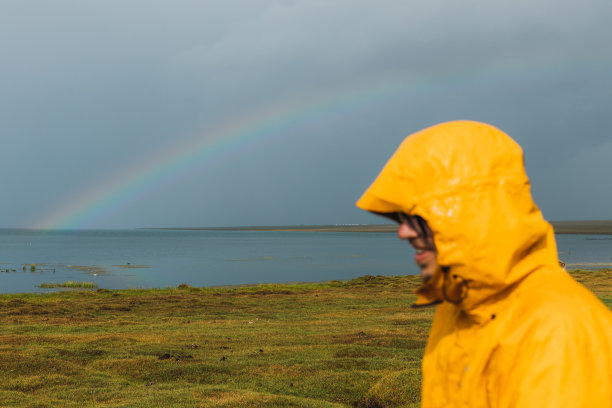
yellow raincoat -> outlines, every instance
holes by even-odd
[[[553,228],[543,218],[531,197],[529,180],[524,170],[522,150],[509,136],[489,125],[467,120],[436,125],[407,137],[357,204],[360,208],[383,215],[398,212],[422,216],[427,221],[434,234],[438,264],[432,278],[418,290],[417,306],[439,303],[423,360],[422,407],[524,407],[543,408],[612,407],[612,312],[591,293],[575,281],[559,266]]]

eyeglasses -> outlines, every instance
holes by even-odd
[[[402,212],[396,212],[396,220],[401,224],[406,223],[412,229],[417,232],[419,238],[423,238],[429,243],[433,244],[433,233],[431,229],[425,220],[421,217],[417,215],[412,215],[406,214]]]

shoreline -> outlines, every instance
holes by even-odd
[[[0,292],[0,300],[10,298],[25,296],[42,296],[63,293],[87,292],[94,293],[161,293],[175,290],[188,289],[193,291],[228,292],[243,290],[282,290],[287,287],[296,287],[310,290],[327,287],[336,287],[364,280],[379,279],[377,280],[394,279],[405,280],[411,282],[411,288],[416,289],[420,286],[421,278],[419,274],[385,275],[371,275],[367,274],[353,278],[312,281],[260,282],[225,284],[216,284],[199,286],[183,283],[176,286],[154,287],[156,286],[143,287],[105,288],[97,286],[93,287],[79,286],[78,283],[89,283],[84,281],[75,281],[73,286],[65,286],[60,283],[45,287],[37,286],[38,290],[34,291]],[[572,275],[582,275],[590,273],[612,273],[612,263],[568,263],[565,270]]]
[[[361,224],[359,225],[307,225],[285,226],[245,226],[223,227],[172,227],[150,228],[139,228],[150,230],[175,230],[198,231],[235,231],[280,232],[397,232],[397,225],[393,224]],[[612,235],[612,220],[590,220],[588,221],[550,221],[556,234]]]

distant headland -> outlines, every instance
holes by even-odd
[[[397,230],[397,225],[391,224],[351,224],[347,225],[344,224],[340,225],[305,225],[283,226],[245,226],[223,227],[179,227],[157,228],[145,228],[148,229],[179,230],[196,230],[219,231],[292,231],[315,232],[392,232]]]
[[[308,225],[286,226],[246,226],[224,227],[179,227],[157,228],[145,228],[148,229],[179,230],[197,230],[220,231],[292,231],[315,232],[393,232],[397,231],[397,224],[341,224],[339,225]],[[587,221],[555,221],[551,222],[556,234],[607,234],[612,235],[612,220],[591,220]]]
[[[612,220],[591,220],[587,221],[559,221],[551,222],[556,234],[612,234]]]

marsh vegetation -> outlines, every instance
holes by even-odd
[[[224,288],[197,288],[184,285],[174,288],[151,290],[82,290],[41,294],[0,295],[0,405],[31,407],[129,407],[374,407],[419,406],[420,364],[434,309],[410,309],[419,280],[414,276],[396,277],[365,276],[351,281],[334,281],[320,284],[266,285]],[[612,303],[612,270],[573,272],[574,276],[591,289],[610,307]]]
[[[74,288],[93,289],[98,288],[98,285],[93,282],[84,282],[66,281],[61,283],[46,283],[44,282],[39,285],[40,288]]]

